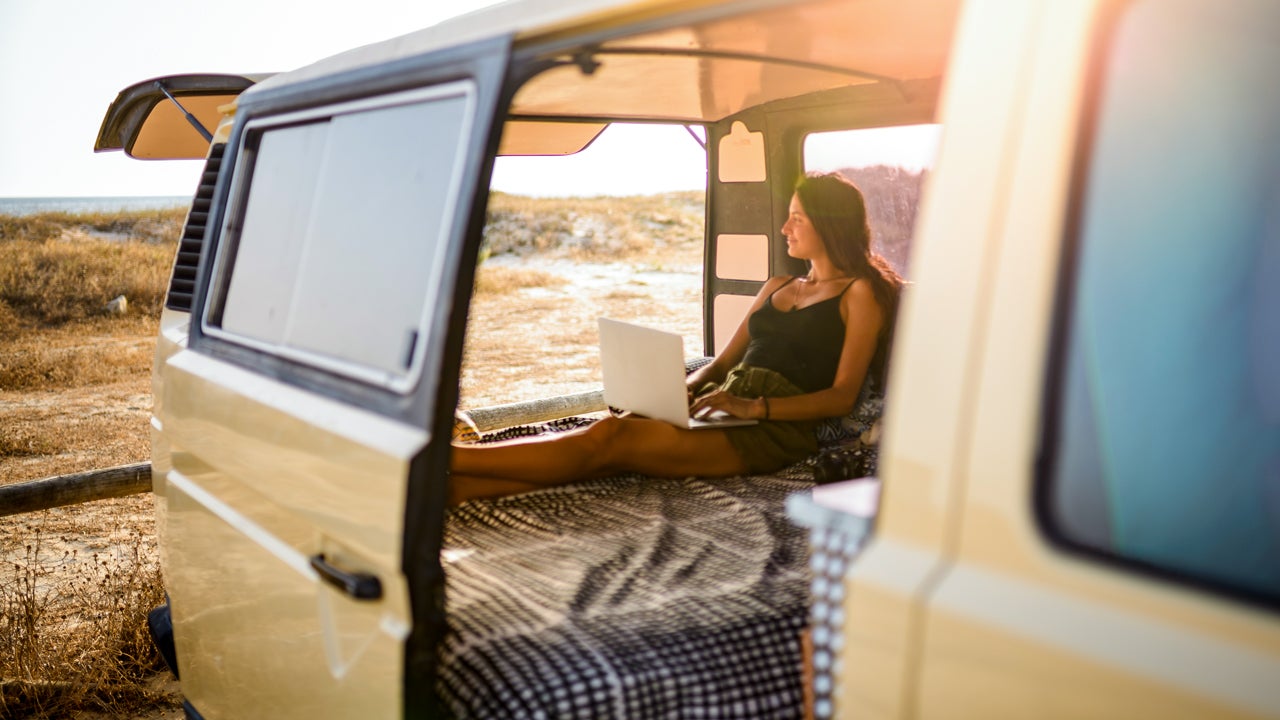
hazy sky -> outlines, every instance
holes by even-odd
[[[202,164],[198,161],[138,161],[118,152],[94,153],[92,149],[104,112],[120,90],[141,80],[168,74],[210,72],[255,73],[289,70],[357,46],[404,34],[462,13],[494,4],[499,0],[221,0],[210,4],[181,0],[0,0],[0,187],[0,197],[188,195],[194,191]],[[705,154],[681,127],[610,127],[587,151],[570,158],[500,159],[493,175],[495,189],[522,194],[641,194],[673,189],[702,189],[705,179]]]
[[[150,77],[187,72],[255,73],[288,70],[357,46],[407,33],[464,12],[495,4],[497,0],[367,0],[336,2],[329,0],[221,0],[212,4],[179,0],[0,0],[0,168],[0,196],[188,195],[194,191],[202,163],[198,161],[138,161],[118,152],[94,153],[92,147],[106,108],[122,88]],[[574,170],[560,175],[580,183],[580,188],[565,184],[564,194],[625,193],[703,187],[703,152],[681,129],[656,130],[670,141],[671,153],[637,152],[653,144],[619,129],[604,133],[590,157],[574,158]],[[529,194],[551,190],[540,159],[500,163],[494,180],[498,189]],[[631,170],[623,176],[592,161],[611,152],[623,152]],[[655,171],[667,179],[655,181]]]
[[[0,118],[0,196],[157,195],[193,193],[201,164],[194,161],[136,162],[119,152],[94,154],[92,147],[107,106],[124,87],[150,77],[185,72],[253,73],[292,69],[346,49],[408,32],[461,12],[492,4],[492,0],[361,0],[357,2],[270,0],[220,0],[212,4],[179,0],[0,0],[0,97],[5,98]]]

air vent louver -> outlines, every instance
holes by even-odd
[[[193,295],[202,243],[203,244],[213,196],[225,148],[225,143],[219,143],[211,146],[195,197],[185,223],[172,274],[166,302],[166,308],[191,313]]]

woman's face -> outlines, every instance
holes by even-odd
[[[793,194],[790,202],[788,219],[782,228],[782,232],[787,241],[787,250],[789,255],[796,258],[811,260],[826,254],[826,250],[822,240],[800,202],[798,195]]]

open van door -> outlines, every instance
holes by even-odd
[[[305,81],[278,76],[241,95],[213,197],[195,292],[189,344],[164,360],[153,446],[155,482],[165,488],[164,560],[182,688],[192,714],[205,717],[421,717],[434,709],[435,648],[443,627],[443,579],[439,551],[466,304],[453,296],[470,292],[499,122],[493,121],[509,60],[509,36],[406,58],[373,79],[357,63]]]
[[[240,93],[270,75],[182,74],[155,78],[139,82],[122,90],[107,109],[94,146],[95,152],[122,150],[133,159],[204,159],[221,116],[219,108],[234,101]]]

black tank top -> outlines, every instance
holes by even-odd
[[[777,371],[805,392],[814,392],[833,386],[845,336],[845,326],[840,311],[840,300],[856,279],[852,281],[837,295],[805,307],[783,312],[774,306],[773,295],[791,282],[793,277],[772,293],[762,307],[750,316],[748,323],[750,341],[743,360],[745,364]]]

